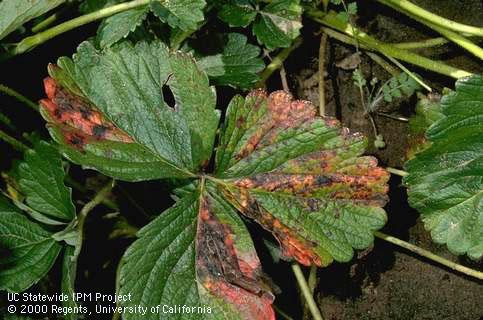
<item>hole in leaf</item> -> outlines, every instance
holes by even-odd
[[[175,106],[175,99],[173,93],[168,85],[164,85],[163,84],[162,89],[163,98],[165,102],[169,107],[174,108]]]

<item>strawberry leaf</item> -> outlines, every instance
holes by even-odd
[[[200,71],[191,57],[182,53],[171,53],[162,42],[140,43],[134,46],[126,42],[115,45],[103,51],[98,51],[87,41],[79,46],[78,53],[72,58],[59,58],[58,67],[50,67],[50,74],[55,80],[48,78],[45,82],[48,99],[42,100],[42,114],[52,125],[51,133],[55,140],[63,145],[64,154],[73,161],[120,179],[134,181],[171,177],[188,177],[209,161],[219,116],[215,108],[215,94],[209,86],[207,75]],[[176,105],[172,108],[164,100],[162,88],[166,85],[172,91]]]
[[[103,21],[97,33],[97,40],[101,48],[108,47],[122,39],[135,30],[143,21],[146,17],[150,7],[147,4],[146,6],[142,6],[116,14],[103,20]]]
[[[151,1],[151,9],[160,20],[166,23],[173,28],[178,28],[185,31],[197,29],[197,24],[204,20],[203,10],[206,4],[205,0],[172,0],[168,1]]]
[[[233,27],[246,27],[254,21],[253,26],[253,32],[256,36],[259,42],[263,44],[269,49],[275,49],[279,47],[289,47],[292,41],[297,37],[302,26],[301,19],[302,8],[299,0],[274,0],[260,9],[250,1],[244,0],[232,0],[222,5],[218,14],[219,18]]]
[[[483,115],[483,77],[479,75],[457,81],[455,92],[443,97],[441,101],[441,110],[443,117],[438,115],[438,120],[432,124],[425,133],[431,145],[405,164],[409,174],[404,181],[408,187],[409,203],[420,212],[426,228],[436,243],[445,244],[452,253],[459,255],[466,254],[473,259],[480,259],[483,255],[483,185],[482,180],[483,148],[481,136],[481,131]]]
[[[276,0],[264,7],[260,12],[260,16],[253,26],[253,33],[258,37],[256,38],[269,49],[275,49],[279,47],[289,47],[292,42],[298,35],[302,26],[301,19],[302,8],[299,0]]]
[[[229,105],[216,157],[216,174],[225,197],[245,215],[255,220],[275,235],[282,247],[282,253],[285,258],[293,258],[306,265],[315,264],[320,266],[329,264],[332,260],[349,261],[353,254],[353,249],[365,249],[373,243],[373,231],[382,227],[387,219],[382,208],[386,202],[388,173],[377,166],[377,160],[372,157],[362,157],[367,142],[360,134],[351,134],[334,119],[316,116],[316,108],[307,101],[293,101],[290,95],[281,91],[268,95],[260,90],[249,94],[245,99],[236,96]]]
[[[59,221],[70,222],[75,216],[75,208],[72,202],[71,189],[64,185],[65,173],[62,166],[61,157],[57,150],[45,141],[40,141],[33,150],[26,151],[24,161],[19,164],[15,171],[15,177],[21,192],[26,198],[26,202],[30,208],[39,213]]]
[[[190,313],[164,314],[163,319],[274,319],[274,313],[271,307],[273,297],[264,281],[259,262],[249,235],[243,224],[232,207],[217,194],[212,194],[216,187],[207,182],[204,191],[197,191],[183,198],[138,233],[139,238],[125,253],[120,275],[120,294],[132,293],[133,301],[122,301],[123,306],[140,305],[151,307],[159,305],[184,305],[197,311]],[[158,315],[150,313],[144,316],[135,314],[126,314],[124,319],[159,319]]]
[[[0,249],[2,252],[2,258],[0,261],[0,290],[6,290],[12,292],[20,292],[25,290],[40,280],[50,269],[54,263],[61,249],[61,245],[51,237],[51,233],[45,230],[39,225],[29,220],[16,208],[10,205],[4,197],[0,196]]]
[[[217,85],[230,85],[236,88],[247,89],[253,86],[260,79],[258,74],[265,66],[263,60],[259,57],[260,53],[260,49],[256,46],[247,43],[247,37],[241,34],[231,33],[228,36],[228,40],[221,54],[205,57],[199,60],[198,64]]]
[[[229,1],[222,6],[218,14],[219,18],[230,25],[232,27],[247,27],[255,18],[257,14],[256,10],[248,0],[232,0],[234,1]]]
[[[35,1],[29,0],[19,0],[11,1],[5,0],[0,2],[0,39],[2,39],[13,31],[21,26],[25,23],[55,8],[65,2],[65,0],[39,0]]]

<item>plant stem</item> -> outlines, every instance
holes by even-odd
[[[283,318],[287,320],[293,320],[293,318],[291,317],[278,307],[279,306],[273,305],[273,307],[276,312],[277,313]],[[115,320],[114,318],[113,320]]]
[[[308,8],[306,12],[309,17],[315,21],[336,29],[347,34],[352,37],[357,39],[362,46],[370,50],[378,51],[386,55],[421,67],[432,71],[458,79],[464,77],[471,76],[472,73],[450,66],[444,63],[427,58],[410,51],[398,48],[390,44],[382,42],[357,29],[355,33],[353,32],[351,27],[337,18],[334,12],[326,14],[318,10]],[[355,40],[347,41],[342,36],[337,39],[352,45],[355,45]]]
[[[115,14],[121,12],[141,6],[149,4],[150,0],[136,0],[127,2],[108,7],[102,9],[70,20],[37,34],[27,37],[18,43],[14,50],[15,55],[21,54],[28,51],[41,44],[63,33],[71,30],[75,28],[89,23]]]
[[[394,43],[393,46],[402,49],[416,49],[429,48],[431,47],[443,45],[449,42],[447,38],[441,37],[436,37],[438,38],[434,38],[418,41],[410,42]]]
[[[39,109],[38,105],[29,99],[18,92],[2,84],[0,84],[0,92],[2,92],[7,95],[11,96],[15,98],[32,109],[36,111],[40,110]]]
[[[327,33],[323,32],[320,40],[319,51],[318,71],[319,75],[318,83],[319,101],[319,115],[324,117],[325,113],[325,87],[324,83],[325,63],[325,54],[327,45],[327,41],[328,37]]]
[[[400,71],[395,67],[389,63],[381,57],[373,52],[367,51],[366,53],[372,60],[378,64],[388,72],[391,76],[396,77],[400,74]]]
[[[409,120],[410,119],[401,116],[397,116],[380,112],[376,112],[375,114],[381,116],[396,120],[404,122],[408,122]]]
[[[301,269],[300,265],[294,262],[291,266],[296,278],[303,295],[304,295],[310,311],[314,320],[323,320],[323,318],[321,314],[311,293],[305,278]]]
[[[59,13],[57,12],[48,17],[44,20],[33,26],[31,30],[34,33],[40,32],[49,26],[57,20],[59,16]]]
[[[81,251],[82,247],[83,238],[84,232],[84,227],[85,221],[90,211],[102,202],[108,195],[111,191],[114,185],[114,180],[110,180],[101,190],[99,190],[92,200],[85,204],[81,210],[77,217],[77,243],[74,254],[74,257],[78,257]]]
[[[299,37],[300,38],[295,39],[291,46],[288,48],[283,49],[276,57],[275,56],[269,65],[268,65],[260,75],[260,79],[258,83],[257,82],[257,87],[262,87],[265,83],[268,78],[272,75],[272,73],[281,67],[283,63],[291,53],[294,50],[301,45],[302,41],[303,40]]]
[[[12,122],[12,120],[8,117],[2,113],[0,111],[0,122],[4,124],[7,128],[13,131],[16,131],[16,129]]]
[[[66,175],[64,180],[66,184],[73,188],[82,193],[87,193],[88,189],[78,182],[74,180],[68,175]],[[114,202],[107,198],[102,199],[102,204],[109,208],[113,210],[119,210],[118,205]]]
[[[11,145],[14,149],[18,151],[23,152],[27,151],[30,148],[18,140],[12,137],[3,131],[0,130],[0,139],[6,142]]]
[[[453,270],[458,271],[467,275],[478,279],[483,280],[483,272],[478,271],[464,266],[451,261],[441,257],[429,251],[412,244],[391,236],[375,230],[374,235],[381,239],[394,244],[436,262],[441,264]]]
[[[390,56],[386,56],[388,59],[396,65],[409,76],[423,87],[430,92],[432,92],[432,88],[421,80],[421,79],[416,76],[408,69],[402,64],[397,60]]]
[[[390,167],[386,167],[385,170],[391,173],[399,176],[404,177],[408,175],[408,172],[398,169]]]
[[[377,0],[380,2],[393,8],[410,16],[414,18],[424,19],[425,21],[429,21],[433,24],[447,29],[466,34],[478,36],[483,38],[483,28],[479,27],[472,26],[460,23],[445,18],[435,14],[420,7],[406,0]]]
[[[401,12],[407,14],[415,20],[421,23],[426,25],[432,29],[438,32],[447,38],[465,49],[477,57],[483,60],[483,49],[468,39],[461,35],[462,32],[464,32],[462,28],[455,29],[450,27],[450,22],[456,23],[448,19],[446,24],[442,24],[438,23],[438,18],[445,19],[438,16],[428,12],[436,18],[433,19],[428,19],[417,14],[411,14],[412,12],[407,10],[408,7],[400,5],[396,3],[400,1],[410,5],[415,6],[408,1],[395,0],[377,0],[391,7],[396,10]],[[476,28],[480,30],[482,34],[467,33],[470,34],[479,36],[483,36],[483,28]],[[416,7],[424,11],[424,10],[416,6]],[[467,26],[468,27],[474,28],[476,27]]]

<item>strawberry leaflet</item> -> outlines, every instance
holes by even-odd
[[[171,177],[189,177],[208,161],[210,157],[219,116],[215,109],[215,95],[205,74],[200,71],[190,56],[182,53],[170,53],[162,42],[140,43],[135,46],[124,42],[99,52],[87,41],[79,46],[77,54],[72,58],[59,58],[58,65],[48,68],[52,78],[46,79],[45,84],[48,99],[42,100],[42,114],[51,125],[51,132],[55,140],[64,146],[63,152],[72,161],[98,170],[106,174],[123,180],[134,181]],[[162,91],[163,84],[170,87],[175,99],[176,105],[173,109],[165,103]]]
[[[262,91],[254,91],[245,98],[235,97],[229,107],[221,138],[221,145],[216,155],[217,175],[221,180],[220,185],[227,199],[245,215],[255,220],[274,234],[280,243],[284,258],[293,258],[305,265],[327,265],[334,259],[338,261],[349,261],[353,254],[353,249],[363,249],[371,245],[374,231],[382,227],[387,219],[382,208],[386,202],[388,173],[378,166],[375,158],[362,156],[367,141],[359,134],[352,134],[345,128],[341,128],[338,121],[330,118],[317,116],[315,107],[307,101],[293,101],[290,95],[281,91],[268,95]]]

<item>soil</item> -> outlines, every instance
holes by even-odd
[[[477,320],[483,318],[483,282],[459,274],[411,253],[380,240],[376,240],[372,251],[359,259],[354,259],[353,264],[336,264],[318,271],[319,283],[315,292],[325,320],[387,320],[414,320]],[[345,127],[364,133],[369,139],[368,153],[378,157],[382,165],[401,168],[406,158],[408,128],[406,123],[377,115],[373,116],[379,131],[383,136],[387,146],[383,149],[373,147],[374,131],[360,101],[360,95],[352,80],[352,70],[342,70],[335,65],[354,53],[354,48],[330,39],[326,55],[325,85],[326,97],[326,114],[339,118]],[[452,256],[445,247],[433,244],[417,213],[407,205],[407,196],[399,178],[391,178],[391,203],[386,207],[390,221],[383,231],[427,249],[449,259],[481,270],[483,264]],[[358,25],[375,37],[387,42],[415,41],[436,36],[429,30],[403,16],[373,2],[359,5]],[[312,30],[305,28],[304,43],[286,63],[291,88],[299,98],[310,100],[315,104],[319,105],[318,82],[318,48],[320,36],[317,32],[318,28],[315,24]],[[454,20],[476,25],[483,25],[483,1],[412,1],[431,11]],[[420,53],[436,59],[443,59],[458,67],[478,73],[483,71],[481,62],[451,45],[447,45],[434,49],[426,49]],[[361,57],[361,69],[366,79],[377,78],[384,81],[391,76],[364,53]],[[383,105],[376,111],[408,117],[412,114],[416,98]],[[423,76],[436,92],[446,86],[451,87],[451,80],[410,67]],[[304,62],[301,68],[296,67]],[[275,79],[273,86],[278,85]]]

